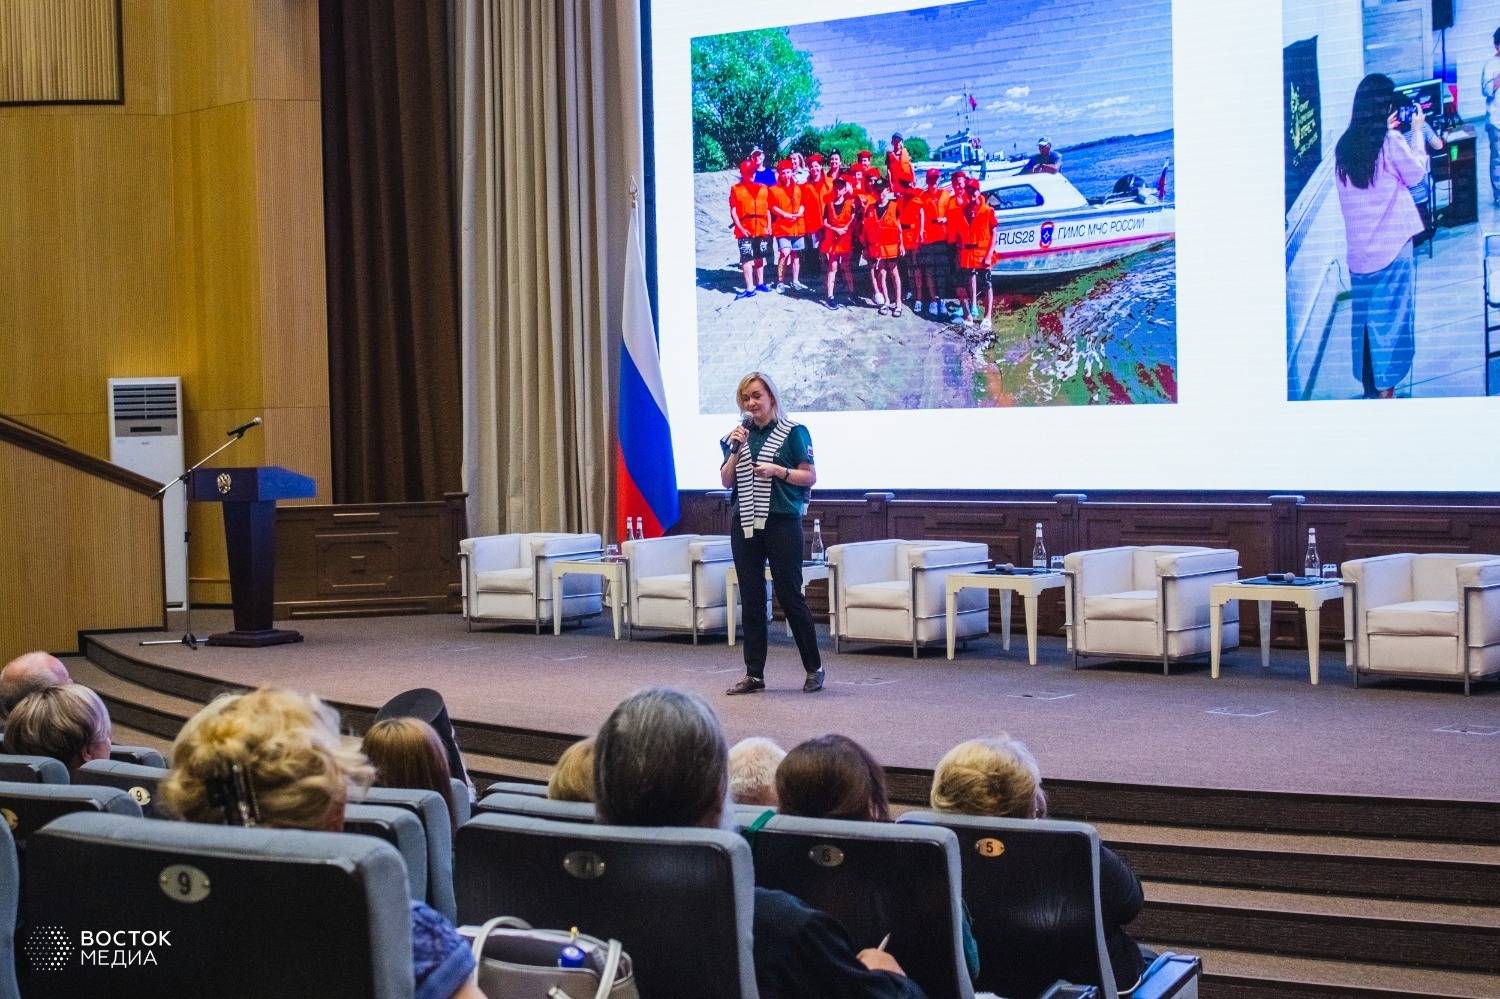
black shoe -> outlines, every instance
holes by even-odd
[[[739,680],[736,684],[725,691],[726,695],[737,695],[762,691],[766,688],[764,680],[747,675]]]
[[[803,693],[809,693],[816,692],[823,689],[825,677],[825,670],[821,668],[808,674],[803,687]]]

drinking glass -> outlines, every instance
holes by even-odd
[[[1049,560],[1049,567],[1051,571],[1058,572],[1063,571],[1065,563],[1063,555],[1052,555]]]
[[[1334,563],[1324,563],[1321,567],[1321,574],[1324,579],[1336,579],[1340,578],[1340,573],[1338,564]]]
[[[606,545],[604,557],[606,561],[614,561],[618,559],[620,553],[619,544],[611,543]]]

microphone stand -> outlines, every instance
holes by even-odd
[[[189,523],[185,517],[184,524],[185,561],[188,567],[188,578],[184,602],[186,614],[185,633],[178,639],[144,640],[138,642],[140,646],[180,645],[196,650],[200,640],[192,631],[191,564],[190,560],[191,542],[191,532]],[[159,499],[180,483],[186,490],[192,473],[231,446],[240,441],[253,424],[240,428],[238,433],[231,432],[229,440],[185,470],[177,477],[162,486],[155,495]]]

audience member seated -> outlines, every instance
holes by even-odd
[[[338,713],[314,696],[276,688],[262,688],[246,694],[223,695],[206,706],[184,725],[172,747],[169,774],[160,787],[164,811],[188,821],[232,825],[252,825],[336,832],[343,827],[345,807],[351,796],[370,784],[375,774],[353,738],[341,736]],[[470,979],[475,965],[467,946],[443,916],[419,901],[410,902],[416,999],[485,999]]]
[[[929,802],[935,811],[972,815],[1017,818],[1045,818],[1047,807],[1038,765],[1025,744],[1003,733],[997,737],[967,741],[956,746],[943,757],[935,770]],[[1139,880],[1119,856],[1101,844],[1099,849],[1101,914],[1115,982],[1123,989],[1137,981],[1156,953],[1135,943],[1122,928],[1139,915],[1145,901]]]
[[[452,797],[453,792],[446,751],[440,736],[431,725],[416,718],[388,718],[374,723],[366,732],[361,748],[375,770],[374,786],[435,791],[447,803],[451,830],[456,830],[459,823]]]
[[[7,718],[3,744],[5,753],[50,757],[61,762],[72,771],[92,760],[109,758],[112,729],[108,712],[99,696],[90,688],[71,682],[47,686],[20,699]]]
[[[45,652],[34,651],[20,655],[9,662],[0,672],[0,722],[4,721],[20,700],[31,694],[51,686],[69,683],[71,679],[65,665],[57,658]]]
[[[595,739],[590,737],[571,744],[561,755],[547,783],[547,797],[552,800],[575,802],[594,802],[594,777]]]
[[[728,748],[717,715],[705,701],[693,694],[653,687],[631,696],[614,710],[597,735],[595,770],[596,807],[601,822],[627,826],[674,826],[723,827],[728,796]],[[757,984],[762,999],[824,999],[828,997],[910,997],[924,995],[888,953],[870,948],[856,954],[844,930],[836,921],[786,893],[756,888],[753,934]]]
[[[831,734],[807,740],[790,751],[777,769],[776,784],[782,814],[814,818],[884,822],[891,821],[888,794],[883,769],[868,751],[852,739],[842,735]],[[980,967],[978,945],[973,935],[970,916],[964,908],[961,928],[964,956],[971,978],[978,978]]]
[[[735,744],[729,751],[729,773],[731,799],[735,804],[752,806],[756,805],[777,808],[776,772],[778,767],[787,754],[777,743],[765,737],[749,737]]]
[[[793,748],[777,768],[775,782],[781,813],[795,816],[862,821],[891,821],[884,771],[868,752],[852,739],[834,734],[810,739]]]

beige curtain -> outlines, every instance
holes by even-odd
[[[452,0],[462,327],[464,346],[464,468],[472,533],[547,530],[606,530],[612,502],[613,407],[622,262],[630,178],[641,176],[638,6],[613,0]]]

